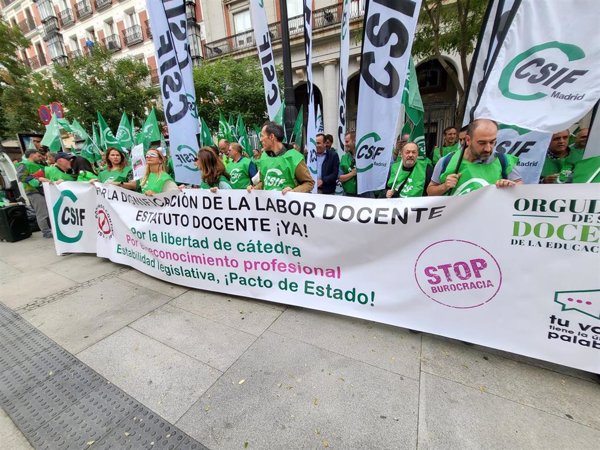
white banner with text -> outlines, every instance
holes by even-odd
[[[67,182],[44,186],[58,253],[93,253],[168,282],[191,287],[326,311],[441,335],[593,372],[600,373],[600,200],[596,185],[527,185],[509,189],[487,187],[461,197],[434,197],[378,200],[292,193],[230,190],[213,193],[206,190],[191,190],[148,197],[110,185]]]

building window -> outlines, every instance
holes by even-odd
[[[287,0],[286,5],[287,3],[287,8],[288,18],[296,17],[297,16],[301,16],[303,13],[303,1],[301,0]]]
[[[234,34],[239,34],[252,29],[250,13],[249,9],[233,13],[233,22]]]

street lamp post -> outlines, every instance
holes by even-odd
[[[280,5],[281,21],[282,54],[284,77],[284,95],[285,107],[284,122],[288,138],[292,134],[297,112],[293,85],[290,44],[288,23],[287,0],[279,0]]]

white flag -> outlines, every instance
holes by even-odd
[[[281,99],[273,53],[271,39],[264,7],[264,0],[250,0],[250,7],[255,38],[263,76],[263,81],[268,114],[271,121],[273,121],[281,106]]]
[[[187,36],[185,4],[183,0],[164,0],[160,1],[146,0],[160,78],[160,82],[165,118],[168,125],[170,140],[170,151],[175,173],[175,179],[179,182],[189,184],[199,184],[199,172],[194,162],[198,149],[196,136],[199,131],[191,60]]]
[[[468,125],[472,119],[471,116],[473,114],[475,105],[483,86],[483,82],[488,70],[493,64],[493,58],[498,46],[502,41],[505,35],[506,27],[509,23],[509,15],[515,3],[515,0],[490,0],[484,21],[485,21],[473,59],[471,63],[471,69],[463,122],[463,126]]]
[[[401,108],[401,102],[416,25],[422,0],[370,0],[364,30],[358,105],[356,144],[356,163],[359,194],[384,188],[387,180],[395,138],[395,131]]]
[[[338,126],[337,130],[338,140],[338,153],[344,154],[344,139],[346,131],[346,102],[349,59],[350,33],[349,29],[350,9],[350,0],[343,0],[343,13],[341,23],[340,52],[339,75],[339,89],[338,120]]]
[[[548,0],[542,1],[522,0],[499,51],[492,70],[488,70],[488,75],[474,114],[475,118],[490,118],[500,122],[534,130],[549,132],[557,132],[568,128],[591,110],[600,96],[600,46],[593,36],[597,36],[597,22],[592,16],[598,12],[598,0]]]
[[[512,126],[507,126],[501,124],[498,131],[497,138],[496,151],[513,155],[519,158],[518,170],[522,177],[523,182],[527,184],[538,184],[539,180],[551,139],[552,133],[532,131]]]
[[[305,48],[306,60],[307,82],[308,106],[307,141],[306,145],[308,150],[307,165],[314,181],[313,192],[317,192],[317,180],[318,176],[316,146],[316,137],[317,131],[315,113],[312,67],[312,0],[304,0],[304,28]]]

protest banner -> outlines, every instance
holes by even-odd
[[[270,120],[273,120],[280,109],[282,103],[281,99],[272,47],[271,36],[268,26],[266,14],[263,0],[250,0],[250,9],[255,40],[260,61],[268,115]]]
[[[393,2],[382,0],[373,0],[368,3],[364,24],[364,32],[359,87],[356,139],[356,163],[358,190],[359,194],[384,188],[387,180],[395,138],[395,131],[401,109],[403,92],[417,20],[421,5],[421,0],[404,0]]]
[[[168,0],[158,1],[146,0],[157,61],[165,119],[168,126],[170,142],[170,155],[172,159],[176,182],[188,184],[197,184],[200,179],[199,171],[195,164],[195,158],[198,152],[197,136],[199,129],[195,92],[192,70],[192,63],[187,35],[187,28],[186,9],[183,0]]]
[[[600,229],[600,201],[596,185],[527,185],[503,190],[490,186],[460,197],[434,197],[378,200],[289,193],[283,196],[279,192],[226,190],[213,193],[206,190],[185,190],[147,197],[109,184],[64,183],[44,186],[58,253],[93,253],[171,283],[320,310],[446,336],[594,372],[600,372],[600,281],[598,277]]]
[[[588,37],[596,34],[596,22],[588,18],[590,11],[597,11],[597,0],[574,0],[567,2],[560,0],[548,0],[541,2],[530,0],[519,0],[516,12],[491,68],[487,72],[483,88],[475,106],[474,117],[493,119],[500,122],[533,130],[554,133],[568,128],[588,113],[600,98],[600,86],[597,82],[600,72],[600,49],[595,40]]]

